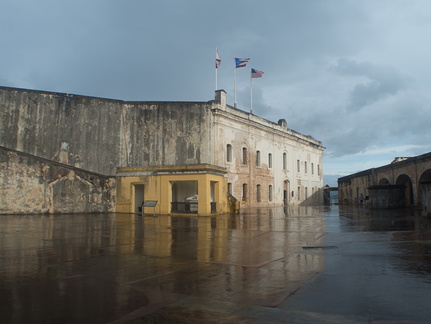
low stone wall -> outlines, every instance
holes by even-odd
[[[82,213],[115,212],[115,178],[89,172],[76,168],[5,148],[0,146],[0,214],[24,214],[47,213]]]
[[[370,199],[370,207],[377,208],[399,208],[406,207],[405,194],[405,190],[404,186],[400,185],[382,185],[376,186],[369,187]]]

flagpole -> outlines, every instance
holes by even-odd
[[[252,107],[252,76],[250,71],[250,114],[254,113],[253,112]]]
[[[234,67],[234,105],[235,109],[237,107],[236,100],[236,67]]]
[[[217,92],[218,88],[218,70],[216,66],[215,73],[216,71],[215,76],[215,89]]]
[[[216,58],[215,71],[216,69],[215,78],[215,89],[217,92],[218,88],[218,62],[217,60],[219,59],[218,54],[218,50],[216,47]]]

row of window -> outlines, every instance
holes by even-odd
[[[243,183],[242,188],[242,201],[247,201],[248,195],[248,185]],[[261,186],[259,183],[256,187],[256,200],[257,202],[261,202]],[[273,186],[269,184],[268,189],[268,201],[272,202],[273,200]],[[297,199],[300,200],[301,198],[301,187],[297,187]],[[309,198],[308,187],[305,187],[304,189],[305,199]],[[228,192],[233,195],[232,187],[232,183],[228,183]],[[312,195],[314,195],[315,191],[313,186],[312,191]],[[291,194],[293,198],[294,196],[294,192],[293,190]]]
[[[248,155],[247,148],[243,147],[242,152],[242,164],[248,164]],[[232,146],[231,144],[227,144],[227,162],[232,162]],[[261,153],[260,151],[256,151],[256,166],[261,166]],[[287,170],[287,153],[283,153],[283,170]],[[272,153],[268,153],[268,168],[272,168]],[[306,161],[304,163],[304,173],[308,173],[308,165]],[[311,174],[315,175],[314,174],[315,170],[314,165],[314,163],[311,163]],[[300,160],[297,160],[297,172],[300,172]],[[321,166],[317,165],[317,174],[320,175],[320,167]]]
[[[248,188],[247,184],[243,184],[242,187],[242,201],[247,201],[248,193]],[[262,195],[261,191],[261,186],[259,183],[256,187],[256,198],[257,202],[261,202],[261,195]],[[273,187],[274,186],[270,185],[268,187],[268,200],[271,202],[273,199]],[[231,194],[233,194],[232,185],[232,183],[228,183],[228,192]]]

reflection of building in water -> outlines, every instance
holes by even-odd
[[[45,265],[67,262],[71,267],[73,261],[105,254],[104,246],[115,245],[115,235],[111,235],[116,229],[114,222],[115,215],[99,214],[91,215],[77,214],[72,217],[67,216],[61,217],[57,215],[19,216],[6,215],[1,217],[1,225],[3,232],[0,236],[0,248],[3,252],[0,264],[0,272],[2,277],[9,277],[30,276],[35,273],[42,275],[49,270]]]
[[[317,214],[312,216],[313,210],[305,207],[292,207],[288,209],[265,209],[247,213],[219,215],[215,218],[207,217],[202,218],[169,216],[151,217],[129,216],[135,218],[135,221],[127,221],[122,215],[117,222],[117,250],[127,253],[141,252],[145,255],[157,257],[164,257],[185,258],[199,261],[254,268],[268,267],[273,262],[286,258],[283,267],[290,268],[295,271],[318,271],[323,265],[323,255],[314,251],[304,251],[303,246],[322,245],[321,239],[325,230],[324,219]],[[142,230],[137,230],[136,226],[142,226]]]
[[[322,217],[311,208],[299,207],[281,208],[275,209],[260,209],[242,214],[225,214],[215,217],[173,216],[145,217],[135,214],[83,214],[56,216],[3,216],[2,227],[10,230],[7,235],[3,233],[0,238],[2,261],[0,265],[0,278],[7,288],[1,291],[0,297],[10,294],[13,305],[13,314],[20,314],[20,307],[30,301],[42,311],[48,309],[39,303],[63,302],[82,305],[92,299],[100,298],[99,309],[108,308],[107,304],[123,306],[129,303],[127,287],[124,283],[148,281],[150,286],[159,279],[161,284],[156,287],[173,287],[175,293],[193,292],[200,296],[215,296],[232,300],[245,297],[251,303],[259,303],[260,296],[265,295],[268,300],[276,301],[323,268],[324,254],[317,250],[309,250],[302,247],[321,245],[325,229]],[[39,289],[42,285],[50,297],[36,301],[30,299],[40,295]],[[85,308],[80,315],[85,316]],[[64,310],[60,307],[55,312]]]

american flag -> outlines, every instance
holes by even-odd
[[[261,78],[263,76],[264,72],[262,71],[257,70],[253,68],[251,70],[251,78]]]
[[[245,67],[246,65],[250,60],[250,58],[235,58],[236,68]]]

